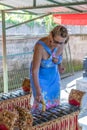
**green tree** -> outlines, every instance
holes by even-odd
[[[26,13],[23,11],[19,11],[19,13],[17,12],[19,14],[10,13],[6,13],[6,23],[9,24],[17,24],[21,22],[23,22],[27,20],[30,20],[38,16],[32,14],[32,15],[28,13],[24,14],[20,14],[22,13]],[[44,22],[44,24],[46,28],[46,32],[48,33],[51,29],[55,27],[56,25],[53,20],[53,16],[51,15],[44,17],[40,19],[37,19],[37,20],[26,23],[27,26],[34,27],[34,23],[35,23],[39,26],[41,26]],[[0,5],[0,10],[6,9],[9,7],[7,7]],[[0,21],[1,19],[1,14],[0,16]]]

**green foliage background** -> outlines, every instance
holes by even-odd
[[[26,12],[22,11],[19,12],[19,14],[16,10],[14,13],[7,13],[5,14],[6,18],[6,23],[9,24],[15,25],[22,22],[29,20],[30,20],[39,16],[41,15],[37,15],[29,14],[29,12],[24,13]],[[38,24],[36,25],[41,26],[43,23],[45,27],[47,32],[48,32],[53,28],[55,27],[53,26],[57,26],[56,25],[53,20],[53,16],[51,15],[44,17],[40,19],[37,19],[37,20],[26,23],[26,25],[30,27],[34,27],[34,24]],[[0,10],[3,10],[9,8],[1,5],[0,5]],[[1,13],[0,16],[0,20],[2,20],[1,17]],[[25,14],[20,14],[23,13]]]

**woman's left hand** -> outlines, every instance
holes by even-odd
[[[60,73],[64,73],[65,72],[65,68],[63,66],[59,71]]]
[[[55,64],[56,63],[58,62],[58,58],[53,57],[52,60]]]
[[[61,74],[65,72],[65,68],[60,65],[58,65],[59,72],[61,73]]]

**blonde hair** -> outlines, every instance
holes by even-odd
[[[58,26],[56,26],[51,32],[53,37],[55,37],[57,35],[62,36],[60,37],[66,38],[65,43],[66,44],[68,42],[69,38],[68,31],[64,26],[60,25]]]

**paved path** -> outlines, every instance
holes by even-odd
[[[61,103],[68,102],[68,97],[70,92],[72,88],[76,88],[76,80],[81,78],[83,75],[83,71],[79,71],[81,72],[75,72],[74,75],[71,76],[63,79],[61,81],[61,95],[60,100],[61,98]]]

